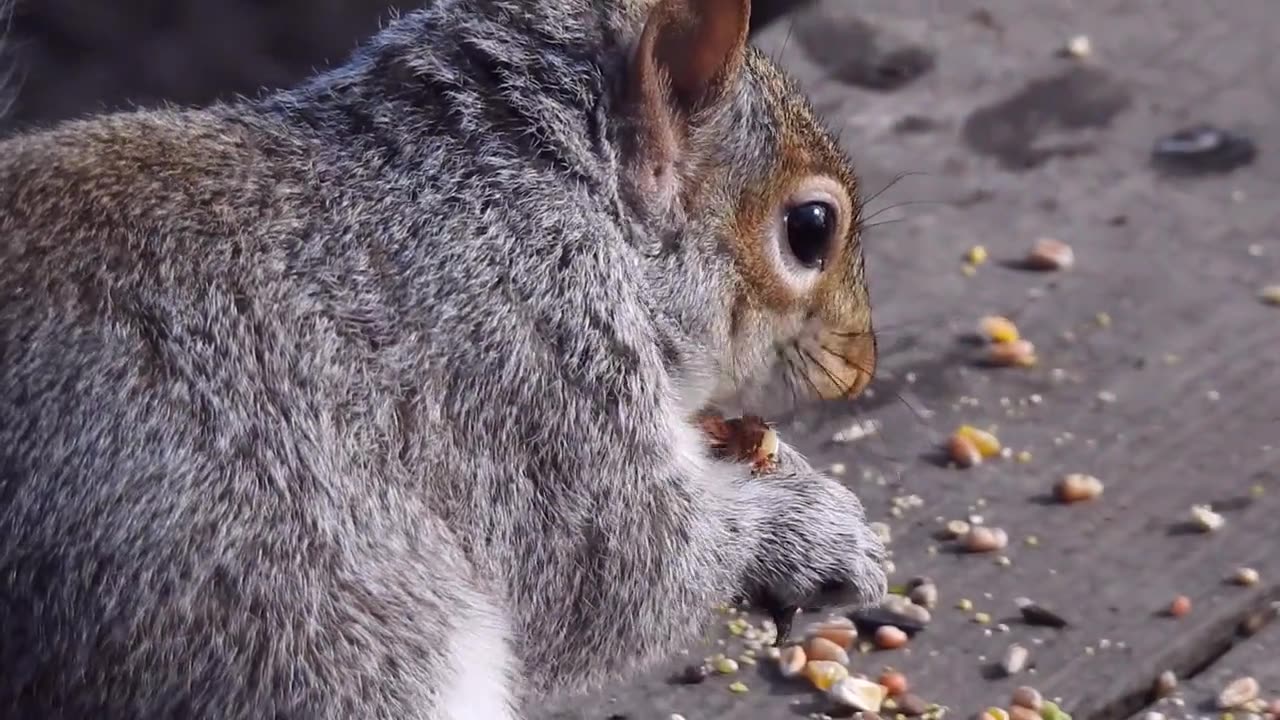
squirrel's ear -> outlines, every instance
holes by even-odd
[[[633,59],[632,80],[643,102],[674,103],[674,109],[684,114],[693,114],[715,103],[732,80],[741,64],[748,36],[751,0],[658,0],[651,9]]]
[[[721,100],[740,69],[747,43],[751,0],[656,0],[651,7],[639,40],[635,47],[628,73],[628,93],[637,132],[634,161],[638,162],[636,180],[644,195],[672,190],[672,173],[690,117]]]

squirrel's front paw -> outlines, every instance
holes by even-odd
[[[756,606],[771,613],[779,626],[780,640],[784,638],[791,615],[800,607],[868,606],[880,602],[887,588],[885,545],[867,522],[861,502],[848,488],[812,469],[795,451],[784,445],[779,448],[777,469],[754,480],[769,506],[757,557],[747,576],[747,598]]]

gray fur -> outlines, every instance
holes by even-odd
[[[586,1],[438,0],[428,10],[396,20],[341,68],[285,93],[205,110],[137,112],[72,122],[0,145],[0,716],[30,718],[388,718],[445,719],[441,695],[456,679],[449,647],[479,622],[509,627],[512,659],[506,668],[515,703],[582,688],[665,655],[697,636],[715,602],[758,589],[803,599],[825,581],[842,581],[850,602],[875,602],[883,591],[882,552],[854,495],[786,448],[780,471],[764,479],[696,452],[686,419],[743,367],[734,367],[728,316],[731,268],[711,220],[644,205],[624,190],[615,89],[637,27],[621,10],[594,8]],[[734,189],[763,179],[776,138],[751,77],[743,76],[729,111],[720,113],[698,142],[734,172],[716,202],[732,204]],[[754,141],[712,145],[708,139],[725,133]]]

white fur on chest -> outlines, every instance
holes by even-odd
[[[439,720],[517,720],[512,705],[513,656],[510,648],[508,627],[503,615],[495,608],[489,606],[472,616],[465,626],[455,631],[449,642],[449,657],[456,673],[445,689],[440,704],[442,715]]]

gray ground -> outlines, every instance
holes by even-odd
[[[884,357],[874,394],[851,408],[820,408],[783,424],[784,433],[821,464],[842,464],[874,515],[891,525],[899,581],[924,573],[936,579],[943,595],[932,625],[904,650],[856,656],[853,669],[874,676],[887,664],[906,671],[916,692],[960,717],[1005,700],[1018,683],[1035,684],[1082,720],[1123,719],[1144,709],[1153,677],[1166,668],[1188,678],[1185,705],[1160,705],[1171,717],[1212,712],[1204,703],[1231,676],[1253,671],[1270,698],[1280,694],[1277,624],[1244,639],[1236,626],[1280,597],[1277,513],[1280,509],[1280,310],[1257,301],[1259,287],[1280,281],[1280,222],[1274,200],[1280,187],[1280,60],[1271,51],[1280,35],[1278,0],[819,0],[812,8],[764,26],[757,39],[800,77],[859,163],[867,202],[869,268]],[[21,26],[32,58],[16,118],[41,122],[133,100],[195,100],[287,80],[345,49],[351,35],[371,27],[387,2],[311,2],[304,18],[281,3],[227,1],[223,12],[175,0],[163,28],[145,24],[163,13],[132,0],[135,12],[88,12],[96,3],[50,0],[29,13]],[[738,674],[750,691],[731,694],[725,677],[687,688],[666,683],[668,671],[716,649],[736,655],[742,645],[721,626],[669,666],[553,708],[533,709],[534,718],[663,720],[676,711],[690,719],[803,717],[826,707],[817,695],[753,667]],[[1255,162],[1228,173],[1175,177],[1150,165],[1151,146],[1163,134],[1206,121],[1252,136],[1261,152]],[[1022,371],[975,368],[975,350],[960,339],[987,312],[1012,316],[1040,351],[1040,366]],[[1007,445],[1032,452],[1031,463],[995,462],[966,472],[934,464],[934,447],[960,422],[994,425]],[[953,553],[932,536],[941,521],[973,514],[1010,531],[1009,565]],[[1072,243],[1078,264],[1071,272],[1043,275],[1009,267],[1041,235]],[[1064,472],[1094,473],[1108,484],[1102,500],[1085,507],[1059,508],[1043,501],[1052,482]],[[1050,604],[1074,621],[1066,632],[1031,628],[1016,621],[1012,598],[1023,594]],[[1212,536],[1187,533],[1182,521],[1193,503],[1217,503],[1228,523]],[[1018,678],[999,678],[991,664],[1015,640],[1032,650],[1032,669]],[[851,444],[831,441],[854,418],[881,422],[880,434]],[[1084,60],[1059,57],[1056,50],[1077,33],[1089,36],[1094,53]],[[1180,621],[1158,616],[1175,593],[1191,597],[1195,610]],[[1263,580],[1246,589],[1223,582],[1237,565],[1254,565]],[[964,251],[980,243],[992,257],[971,276],[961,272]],[[994,617],[987,627],[952,606],[962,597]]]

